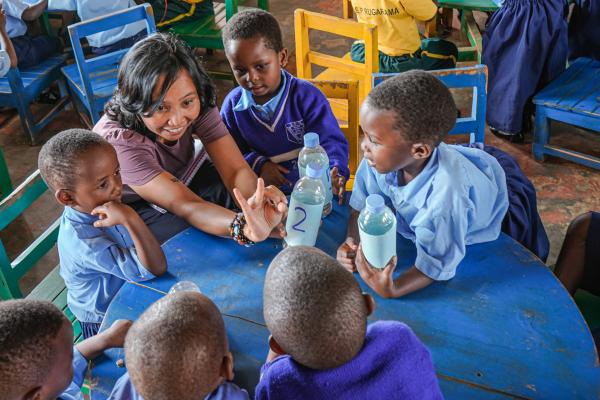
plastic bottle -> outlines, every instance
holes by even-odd
[[[184,280],[185,281],[180,281],[176,283],[170,288],[169,293],[170,294],[178,292],[185,292],[189,291],[193,292],[197,292],[201,293],[201,292],[198,286],[193,282]]]
[[[310,163],[306,168],[306,176],[301,178],[296,184],[291,195],[291,199],[288,210],[288,215],[286,223],[286,230],[287,234],[285,238],[286,244],[290,246],[304,245],[311,246],[315,246],[326,196],[326,191],[321,180],[321,177],[323,169],[316,163]]]
[[[383,197],[374,193],[366,198],[366,205],[360,213],[358,220],[359,232],[363,253],[366,259],[373,267],[380,268],[384,268],[393,256],[396,255],[396,219],[394,213],[385,204]]]
[[[312,162],[316,162],[324,170],[321,178],[325,189],[326,196],[323,213],[323,217],[329,215],[332,209],[332,201],[333,197],[330,173],[329,164],[329,158],[325,150],[319,144],[319,134],[312,132],[310,132],[304,135],[304,146],[299,155],[298,160],[299,174],[300,178],[306,176],[306,166]]]

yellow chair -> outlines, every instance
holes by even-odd
[[[355,21],[307,11],[299,8],[295,12],[295,31],[297,76],[303,79],[334,80],[358,80],[358,105],[362,102],[372,88],[372,74],[379,71],[379,64],[377,38],[377,29],[376,25],[359,23]],[[363,40],[365,44],[365,63],[358,63],[351,60],[349,51],[344,57],[337,57],[319,52],[311,49],[309,38],[309,33],[311,29],[346,37],[356,40]],[[331,101],[332,109],[338,119],[342,119],[347,112],[348,107],[345,101]],[[312,65],[326,67],[325,71],[313,78],[312,72]],[[350,6],[346,4],[345,11],[347,15],[350,11]]]
[[[350,177],[346,184],[346,190],[351,192],[355,175],[359,162],[359,95],[359,86],[358,81],[354,80],[349,81],[345,80],[310,80],[315,86],[319,88],[330,101],[342,100],[346,102],[347,106],[346,114],[340,118],[336,116],[341,129],[349,143],[349,163]]]

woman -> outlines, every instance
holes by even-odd
[[[117,89],[105,108],[105,114],[93,129],[116,147],[124,186],[123,201],[130,204],[140,215],[161,243],[190,225],[214,235],[230,236],[241,244],[247,245],[266,239],[274,228],[279,225],[286,209],[286,199],[280,191],[273,187],[264,188],[264,184],[248,166],[220,118],[214,90],[207,75],[187,47],[171,35],[155,34],[135,44],[124,58],[119,69]],[[237,214],[230,210],[235,207],[229,193],[233,193],[244,213]]]

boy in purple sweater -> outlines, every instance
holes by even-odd
[[[299,246],[286,248],[274,258],[267,271],[263,296],[264,318],[272,335],[269,340],[270,351],[266,364],[262,367],[260,381],[256,388],[255,399],[437,399],[442,398],[430,353],[408,326],[398,321],[379,321],[367,326],[367,317],[374,310],[375,304],[371,295],[361,293],[360,287],[351,274],[335,260],[316,248]]]
[[[228,94],[221,108],[221,116],[230,132],[235,139],[246,160],[256,173],[265,180],[265,185],[274,184],[288,194],[299,177],[297,162],[298,155],[303,145],[304,133],[315,132],[320,135],[320,143],[329,156],[334,192],[343,187],[349,175],[348,162],[348,144],[323,93],[309,82],[294,77],[283,69],[287,64],[288,58],[287,49],[283,47],[281,30],[276,19],[268,12],[258,9],[252,9],[237,13],[228,21],[223,31],[225,52],[239,86]]]

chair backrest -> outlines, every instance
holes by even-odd
[[[348,104],[348,112],[344,120],[338,120],[341,129],[349,143],[349,160],[350,178],[346,185],[348,192],[352,189],[354,178],[359,162],[359,108],[358,81],[336,81],[310,80],[313,84],[321,90],[328,99],[339,99],[346,100]]]
[[[372,86],[371,74],[379,71],[379,63],[377,39],[377,29],[376,25],[359,23],[355,21],[312,12],[297,8],[295,12],[295,30],[297,77],[305,79],[313,79],[312,65],[319,65],[342,75],[341,79],[356,79],[359,83],[359,104],[370,91]],[[365,64],[352,61],[347,54],[345,57],[337,57],[319,52],[311,49],[309,38],[309,33],[311,29],[346,37],[356,40],[364,40],[365,48]]]
[[[484,142],[486,111],[487,87],[487,65],[477,65],[469,67],[431,71],[427,71],[439,78],[448,88],[472,88],[473,91],[470,116],[457,118],[456,124],[453,129],[449,132],[450,135],[461,134],[470,134],[470,142]],[[398,75],[397,73],[377,73],[373,75],[373,86],[377,85],[389,78]]]
[[[19,280],[49,251],[53,248],[57,240],[60,220],[58,218],[53,224],[18,256],[12,262],[8,257],[4,245],[0,241],[0,299],[22,298],[23,296],[18,284]],[[29,207],[47,190],[47,186],[40,176],[39,169],[30,176],[9,195],[0,202],[0,231],[2,231]]]
[[[94,94],[90,77],[91,73],[105,67],[113,65],[118,65],[129,49],[124,49],[102,55],[94,58],[86,59],[81,44],[81,39],[94,34],[116,28],[139,21],[146,21],[146,29],[149,35],[156,32],[156,28],[152,9],[149,4],[145,3],[140,5],[95,18],[80,22],[69,26],[68,28],[76,62],[85,94],[90,106],[94,119],[94,112],[98,113],[102,110],[96,110],[94,104]],[[113,73],[116,75],[116,69]]]

